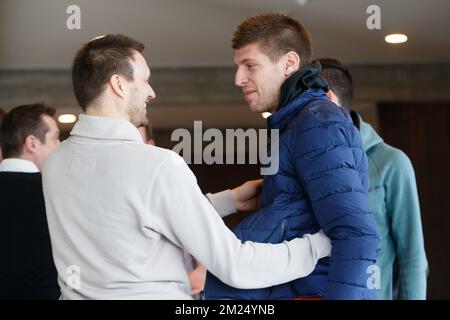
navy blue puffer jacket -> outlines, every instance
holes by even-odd
[[[368,280],[371,275],[368,268],[375,263],[379,248],[379,241],[375,221],[368,208],[367,192],[368,186],[366,155],[362,147],[360,135],[347,112],[328,101],[323,89],[327,90],[326,85],[320,85],[321,79],[310,81],[311,85],[303,78],[317,76],[317,70],[302,70],[294,77],[289,78],[282,89],[282,100],[290,96],[288,103],[281,106],[268,119],[268,129],[279,129],[279,172],[270,176],[265,176],[262,199],[262,208],[239,224],[234,231],[240,240],[268,243],[277,243],[317,232],[322,228],[332,243],[332,256],[319,261],[314,271],[308,276],[291,282],[268,288],[247,290],[233,288],[223,283],[213,275],[208,273],[205,288],[205,299],[290,299],[298,297],[321,297],[325,299],[376,299],[376,290],[367,287]],[[295,91],[286,89],[294,84]]]

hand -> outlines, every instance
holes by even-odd
[[[189,278],[191,286],[191,293],[192,295],[199,294],[203,289],[205,284],[206,274],[206,269],[202,264],[198,262],[196,268],[192,271],[188,273]]]
[[[246,182],[240,186],[235,188],[231,190],[232,197],[235,202],[236,208],[241,211],[253,211],[259,209],[261,205],[260,197],[263,185],[263,178],[258,180],[251,180]]]

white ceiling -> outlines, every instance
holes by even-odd
[[[98,35],[106,33],[122,33],[136,38],[147,45],[146,56],[152,66],[202,66],[231,65],[232,51],[229,47],[230,37],[236,25],[248,16],[270,11],[281,11],[289,13],[300,20],[310,31],[314,44],[316,57],[331,56],[353,64],[406,63],[427,63],[450,62],[450,0],[310,0],[306,6],[299,6],[295,0],[92,0],[0,0],[0,69],[13,69],[68,68],[75,51],[82,43]],[[81,30],[67,30],[66,25],[66,7],[72,3],[81,7]],[[378,4],[381,8],[381,30],[370,30],[366,28],[367,8],[371,4]],[[404,32],[411,40],[404,45],[395,46],[384,43],[384,35],[393,32]]]

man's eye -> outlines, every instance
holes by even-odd
[[[255,65],[254,64],[251,64],[247,65],[248,69],[252,69]]]

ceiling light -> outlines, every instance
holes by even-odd
[[[297,5],[304,6],[307,4],[308,4],[309,0],[297,0],[295,1],[299,4]]]
[[[408,39],[409,38],[405,35],[403,34],[390,34],[385,37],[385,41],[388,43],[395,44],[403,43],[407,41]]]
[[[63,114],[59,116],[58,117],[58,122],[63,123],[74,123],[77,119],[76,115],[72,114]]]

